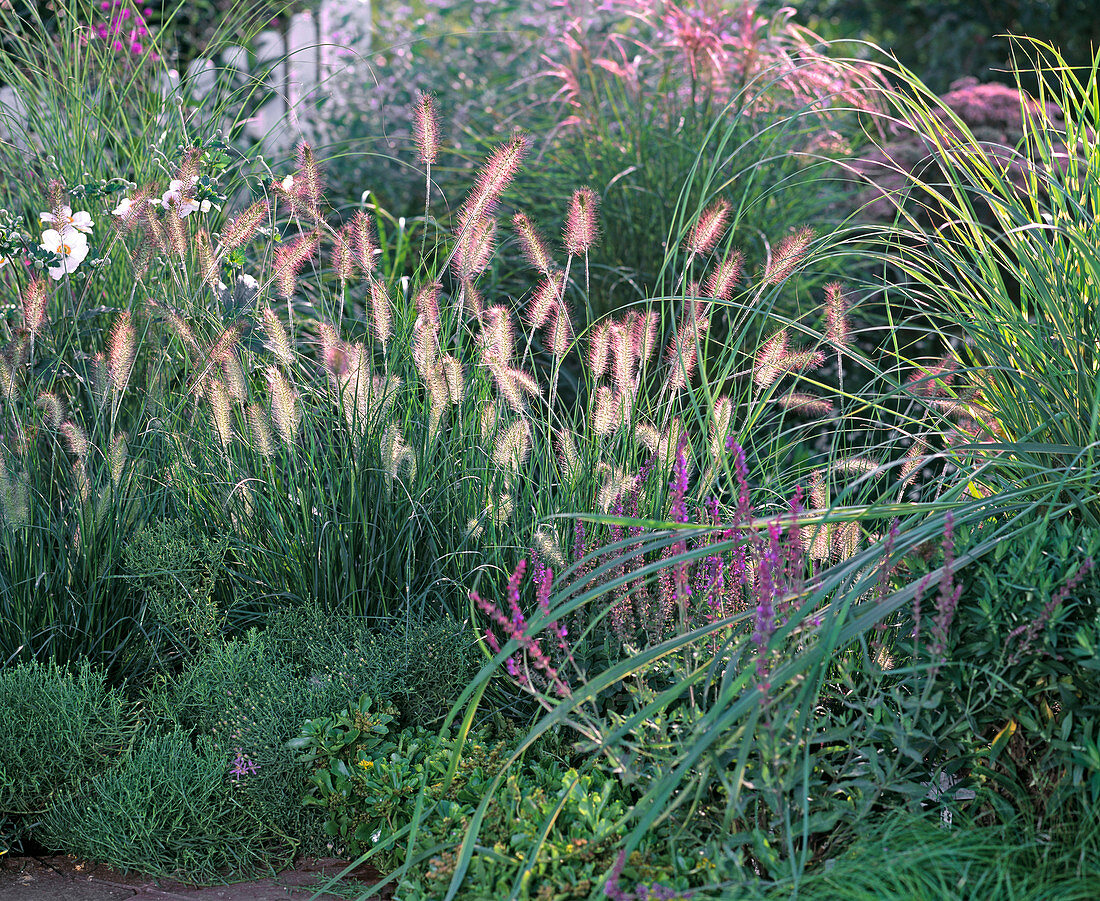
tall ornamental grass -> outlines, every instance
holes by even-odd
[[[1038,103],[1020,98],[1025,134],[1019,147],[987,146],[906,71],[896,73],[903,87],[894,97],[898,118],[925,136],[929,154],[946,173],[945,183],[916,183],[913,187],[931,216],[919,218],[902,205],[892,260],[908,279],[903,289],[941,323],[945,336],[961,338],[946,360],[953,384],[940,403],[969,435],[969,459],[991,461],[990,481],[973,483],[972,491],[983,494],[1011,485],[1028,485],[1044,503],[1065,503],[1090,522],[1097,520],[1097,448],[1100,405],[1099,319],[1095,294],[1100,270],[1095,206],[1100,195],[1100,152],[1096,138],[1100,107],[1096,61],[1089,69],[1071,69],[1051,46],[1022,40],[1017,48],[1021,66],[1039,75]],[[1060,108],[1065,128],[1057,127],[1050,116]]]
[[[1096,118],[1096,69],[1082,82],[1056,62],[1044,70],[1061,85],[1068,135],[1049,135],[1040,120],[1028,119],[1029,158],[1022,191],[1002,168],[1025,155],[975,145],[955,119],[949,138],[927,92],[894,101],[930,134],[947,163],[948,184],[917,186],[932,196],[937,233],[894,230],[892,254],[912,281],[898,290],[913,290],[965,337],[944,359],[911,368],[885,392],[902,404],[876,404],[867,415],[877,421],[888,408],[905,424],[913,458],[943,461],[939,477],[905,502],[912,457],[830,459],[829,473],[852,471],[879,488],[853,509],[821,491],[811,472],[808,491],[770,492],[771,480],[754,481],[732,429],[721,477],[694,496],[714,495],[701,510],[690,502],[699,460],[680,442],[663,497],[654,509],[642,475],[624,482],[606,516],[579,516],[586,527],[607,526],[607,539],[550,563],[543,551],[515,571],[504,594],[473,593],[490,661],[467,691],[466,726],[498,666],[546,710],[523,739],[511,762],[552,731],[568,727],[587,756],[584,767],[615,773],[634,793],[620,859],[607,875],[609,897],[645,871],[631,856],[644,837],[670,830],[668,853],[734,861],[758,874],[795,882],[868,824],[880,805],[917,805],[939,797],[961,775],[981,772],[983,810],[1002,810],[1001,771],[990,760],[1017,725],[955,743],[977,714],[976,708],[939,709],[938,677],[995,661],[951,661],[953,625],[966,598],[956,575],[1007,540],[1027,535],[1037,516],[1092,518],[1096,498],[1093,453],[1097,387],[1092,359],[1088,196],[1088,163]],[[487,799],[461,847],[447,897],[460,897]],[[542,843],[536,839],[515,863],[514,898],[537,868]],[[1043,616],[1048,620],[1080,584],[1088,559],[1075,574],[1071,566]],[[972,208],[979,200],[994,210],[1001,228],[992,233]],[[737,873],[713,875],[716,897],[737,884]],[[408,825],[409,867],[414,866],[419,816]],[[1024,621],[1011,632],[1017,643],[1043,626]],[[621,655],[593,653],[593,646],[620,646]],[[771,356],[756,354],[756,383]],[[1006,272],[1020,283],[1018,300],[1007,285]],[[1062,140],[1075,151],[1058,159],[1055,150]],[[1062,784],[1079,769],[1066,758]],[[823,536],[830,538],[830,553],[816,558]],[[1059,848],[1072,825],[1059,822]],[[962,531],[969,536],[963,552],[955,548]],[[756,494],[771,498],[758,514]],[[963,623],[982,612],[967,606]],[[937,427],[918,428],[926,415]]]

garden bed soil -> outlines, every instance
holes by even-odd
[[[348,863],[333,859],[302,860],[295,869],[284,871],[273,877],[213,886],[195,886],[169,880],[120,873],[109,868],[78,861],[69,856],[48,857],[0,857],[0,897],[5,901],[286,901],[292,899],[307,901],[314,897],[321,901],[336,901],[340,896],[328,893],[313,894],[330,878],[342,872]],[[379,878],[378,872],[365,866],[352,871],[346,880],[365,887]],[[392,892],[383,890],[379,896],[384,899],[392,898]]]

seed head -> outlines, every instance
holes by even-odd
[[[657,332],[659,321],[659,313],[655,310],[651,310],[644,314],[640,314],[633,322],[633,338],[636,355],[641,365],[645,365],[653,355],[657,341]]]
[[[601,385],[596,390],[590,422],[590,426],[594,434],[601,436],[606,436],[610,434],[618,423],[615,420],[613,409],[614,401],[612,389],[605,385]]]
[[[514,351],[514,328],[508,309],[500,305],[495,305],[484,312],[482,319],[482,328],[478,338],[482,363],[487,366],[507,365],[511,363]]]
[[[634,336],[631,324],[628,320],[620,324],[615,323],[611,325],[609,332],[609,340],[612,358],[612,378],[617,391],[625,393],[633,388],[633,368],[635,357]]]
[[[722,262],[709,273],[706,279],[701,293],[705,296],[720,301],[728,301],[732,296],[735,288],[740,279],[743,262],[743,254],[739,251],[731,251],[723,258]]]
[[[210,405],[212,418],[216,435],[223,449],[227,449],[232,439],[231,410],[226,388],[219,379],[212,379],[209,383],[206,394]]]
[[[598,216],[599,198],[591,188],[586,186],[575,191],[571,201],[564,231],[564,242],[566,250],[569,254],[578,255],[585,254],[598,238]]]
[[[954,381],[957,364],[954,360],[948,357],[944,357],[932,366],[910,376],[907,383],[917,395],[929,397],[941,397],[946,395],[946,390]]]
[[[125,432],[119,432],[112,438],[108,453],[113,485],[117,489],[121,483],[128,457],[128,446],[127,441],[128,437]]]
[[[788,338],[787,332],[784,328],[763,343],[757,353],[754,367],[753,378],[757,385],[762,388],[768,387],[778,380],[785,372],[782,363],[787,354]]]
[[[560,359],[566,355],[574,338],[573,330],[568,312],[563,303],[557,302],[553,308],[551,315],[547,348],[553,356]]]
[[[434,327],[438,327],[440,321],[438,303],[439,293],[442,287],[439,282],[433,282],[421,286],[416,295],[414,303],[418,314]]]
[[[351,223],[349,225],[337,232],[333,237],[331,256],[331,265],[338,278],[345,283],[353,278],[355,269],[350,240]]]
[[[78,459],[82,459],[87,456],[90,446],[86,433],[79,425],[72,421],[67,421],[62,423],[59,430],[66,442],[69,452]]]
[[[268,418],[264,411],[258,404],[253,403],[248,405],[247,412],[250,429],[252,437],[253,446],[257,453],[266,458],[270,458],[274,453],[274,445]]]
[[[809,227],[803,227],[793,234],[786,237],[780,242],[766,267],[763,278],[765,284],[776,285],[787,279],[796,268],[800,265],[815,234],[813,229]]]
[[[219,268],[216,261],[209,234],[206,229],[199,229],[196,234],[194,243],[199,274],[204,284],[212,288],[216,289],[220,283]]]
[[[32,337],[37,337],[46,320],[46,311],[48,298],[46,280],[39,278],[31,279],[22,296],[22,306],[23,324]]]
[[[480,218],[471,220],[462,226],[455,252],[458,276],[462,279],[474,279],[488,268],[494,254],[497,225],[496,220],[491,216],[483,214]]]
[[[328,323],[321,323],[318,327],[318,336],[321,349],[322,364],[332,378],[340,379],[353,364],[348,351],[348,347],[339,337],[333,326]]]
[[[289,446],[294,444],[297,440],[301,419],[301,414],[298,404],[298,396],[281,370],[273,365],[266,368],[266,375],[271,396],[271,412],[276,428],[284,442]]]
[[[261,226],[267,221],[270,213],[270,208],[266,199],[261,199],[248,207],[228,224],[222,232],[220,238],[221,246],[228,250],[237,248],[251,240]]]
[[[513,219],[513,225],[520,242],[525,257],[531,265],[548,278],[554,264],[548,248],[541,235],[525,214],[521,212],[516,214]]]
[[[363,211],[358,211],[353,218],[348,230],[349,241],[354,259],[364,277],[372,275],[376,267],[376,259],[377,243],[374,236],[374,225]]]
[[[825,285],[826,340],[838,349],[848,347],[850,342],[850,328],[847,313],[847,303],[843,293],[843,286],[838,282],[833,282]]]
[[[413,328],[412,357],[419,373],[426,378],[430,369],[435,364],[437,345],[437,332],[430,323],[425,320],[423,316],[418,316],[414,323]]]
[[[414,129],[420,162],[430,165],[436,162],[440,145],[440,135],[439,122],[435,106],[434,94],[421,91],[418,96],[414,112]]]
[[[581,460],[572,431],[561,430],[556,434],[556,441],[557,459],[562,476],[571,484],[575,483],[581,473]]]
[[[177,215],[167,215],[164,219],[164,226],[167,239],[167,248],[182,260],[186,257],[188,246],[188,236],[185,229],[183,218]]]
[[[516,413],[521,413],[525,410],[526,402],[525,395],[533,396],[540,396],[541,392],[534,377],[523,370],[506,366],[495,365],[490,368],[490,372],[502,397]]]
[[[57,431],[60,427],[65,415],[64,404],[58,396],[51,392],[41,392],[35,402],[35,406],[43,411],[43,420],[46,427],[52,431]]]
[[[686,248],[691,256],[699,256],[707,254],[712,250],[719,240],[724,230],[730,209],[730,203],[723,199],[719,199],[704,210],[690,231],[685,244]]]
[[[512,139],[494,152],[479,173],[473,190],[465,202],[459,216],[460,227],[465,228],[469,223],[478,221],[492,213],[502,193],[515,176],[528,149],[527,139],[522,134],[516,134]]]
[[[711,448],[715,455],[720,451],[724,444],[726,436],[729,432],[729,428],[732,417],[732,402],[728,396],[722,395],[715,400],[712,419],[709,427]]]
[[[376,339],[385,347],[392,336],[392,303],[385,286],[381,281],[371,278],[370,283],[370,301],[373,329]]]
[[[322,173],[313,154],[312,149],[308,143],[303,142],[298,145],[297,152],[297,169],[293,182],[293,190],[296,196],[314,209],[320,201],[323,189]]]
[[[698,356],[698,336],[707,329],[708,322],[704,319],[694,323],[682,321],[666,351],[666,359],[670,370],[667,382],[668,391],[675,392],[684,389],[693,376]]]
[[[320,236],[314,231],[300,236],[290,243],[279,245],[275,253],[276,280],[279,292],[284,297],[289,298],[294,292],[298,275],[303,266],[314,256]]]
[[[243,405],[247,398],[247,382],[236,349],[226,354],[221,363],[223,374],[225,378],[225,387],[228,394],[233,400]]]
[[[828,416],[834,412],[834,404],[829,400],[805,393],[789,392],[774,398],[777,403],[785,409],[809,417],[823,417]]]
[[[492,401],[486,401],[482,403],[479,415],[479,425],[482,443],[487,443],[489,439],[497,430],[499,415],[497,404]]]
[[[547,274],[541,280],[535,290],[525,312],[525,323],[532,328],[542,327],[548,320],[561,295],[563,277],[560,273]]]
[[[529,456],[531,449],[530,428],[526,419],[521,418],[514,422],[497,437],[492,456],[492,464],[499,469],[509,469],[516,473]]]
[[[588,363],[593,380],[600,378],[607,368],[609,360],[610,340],[610,321],[605,319],[598,322],[591,332],[589,343]]]
[[[136,333],[131,321],[131,316],[129,310],[122,310],[109,337],[107,361],[109,381],[116,392],[124,391],[130,379],[136,356]]]

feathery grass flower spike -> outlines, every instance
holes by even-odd
[[[590,187],[584,187],[575,191],[570,204],[564,235],[565,248],[569,254],[581,255],[587,252],[595,243],[598,237],[598,217],[599,197]]]
[[[87,257],[89,250],[87,238],[84,233],[70,228],[65,235],[54,229],[49,229],[42,233],[41,247],[62,257],[61,262],[57,265],[48,267],[49,276],[55,280],[59,280],[65,275],[76,271],[82,261]]]
[[[440,142],[439,122],[435,107],[434,95],[422,91],[418,97],[415,109],[415,133],[420,162],[430,165],[437,161]]]
[[[805,257],[810,244],[815,234],[814,230],[809,227],[803,227],[793,234],[788,236],[781,241],[772,255],[765,270],[763,278],[765,284],[776,285],[788,278],[801,263]]]
[[[704,210],[692,228],[686,240],[685,245],[691,256],[700,256],[709,253],[717,243],[723,232],[730,210],[730,203],[724,199],[720,199]]]

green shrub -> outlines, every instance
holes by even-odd
[[[34,828],[38,819],[49,811],[60,793],[85,779],[110,767],[132,744],[136,726],[132,710],[118,690],[107,688],[105,672],[85,661],[79,667],[63,668],[54,663],[31,661],[0,670],[0,821],[9,818],[9,838],[17,837]]]
[[[528,755],[523,766],[496,787],[493,782],[512,751],[507,743],[474,731],[460,744],[448,733],[439,735],[416,728],[396,731],[393,708],[377,708],[367,695],[338,714],[306,723],[301,736],[289,744],[313,765],[309,803],[327,812],[326,830],[349,855],[363,854],[385,873],[407,864],[400,877],[401,898],[430,900],[442,896],[454,871],[457,851],[477,807],[487,792],[494,792],[482,823],[481,844],[458,899],[503,898],[522,870],[527,870],[520,898],[561,899],[594,897],[604,874],[612,867],[623,830],[626,796],[618,780],[590,772],[581,774],[548,757]],[[689,862],[664,860],[646,867],[640,854],[631,864],[626,877],[685,887]],[[405,860],[408,832],[421,791],[424,806],[415,860]],[[549,817],[553,827],[536,861],[525,858]],[[453,752],[462,751],[453,773],[448,772]]]
[[[216,540],[197,531],[194,525],[179,521],[159,520],[139,530],[122,549],[122,561],[128,578],[141,599],[141,603],[149,618],[148,630],[161,633],[170,653],[175,656],[208,644],[218,635],[225,622],[225,615],[213,597],[215,583],[222,574],[228,538]],[[161,635],[150,634],[154,655],[162,644]]]
[[[298,605],[279,610],[270,615],[264,639],[277,657],[292,664],[298,677],[307,681],[314,701],[312,714],[341,707],[363,693],[399,706],[408,724],[428,726],[442,717],[476,672],[480,656],[467,626],[446,616],[419,622],[395,623],[326,612],[318,605]]]
[[[943,654],[946,664],[931,673],[932,691],[943,695],[941,708],[955,726],[958,747],[975,755],[981,781],[1000,788],[1017,808],[1048,821],[1077,818],[1100,803],[1100,569],[1100,529],[1083,526],[1070,516],[1031,523],[959,574],[960,600]],[[924,649],[935,640],[936,620],[927,600],[922,629]],[[967,535],[959,546],[962,553],[979,536]],[[940,737],[946,741],[952,730],[940,729]]]
[[[290,608],[272,615],[269,630],[252,629],[240,637],[215,643],[186,661],[177,677],[169,679],[150,693],[150,709],[161,711],[161,719],[209,737],[212,747],[228,759],[239,753],[258,764],[258,772],[243,783],[239,792],[259,818],[289,835],[301,836],[311,851],[322,851],[323,841],[317,811],[302,807],[307,773],[302,764],[285,748],[286,742],[298,735],[304,722],[332,709],[340,709],[364,692],[405,705],[409,722],[430,723],[440,719],[474,673],[473,657],[462,627],[450,621],[376,631],[364,620],[353,620],[344,615],[322,613],[318,608]]]
[[[195,881],[214,878],[222,868],[246,872],[271,865],[281,857],[289,858],[287,843],[249,810],[230,774],[231,761],[206,735],[193,740],[185,729],[144,736],[137,748],[114,768],[81,781],[57,801],[43,819],[39,840],[49,847],[122,870]]]

